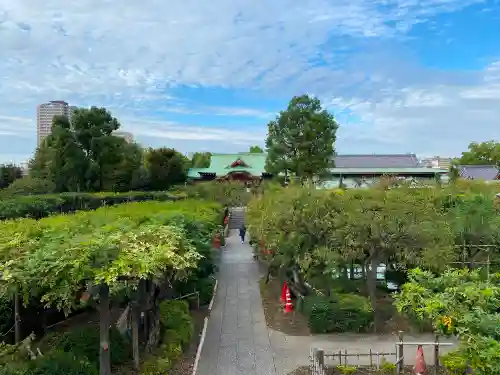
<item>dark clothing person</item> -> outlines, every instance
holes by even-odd
[[[244,243],[246,232],[246,228],[244,224],[241,228],[240,226],[239,233],[241,239],[241,242]]]

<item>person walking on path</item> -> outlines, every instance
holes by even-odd
[[[239,230],[239,234],[241,239],[241,243],[243,244],[245,240],[246,232],[246,228],[245,224],[242,224],[242,225]]]

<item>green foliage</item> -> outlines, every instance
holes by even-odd
[[[293,175],[302,179],[307,179],[311,181],[314,176],[322,175],[328,168],[333,166],[332,159],[334,155],[334,146],[338,125],[333,116],[322,108],[320,101],[307,95],[292,98],[286,110],[281,112],[275,121],[271,121],[268,125],[268,135],[266,141],[266,147],[268,151],[266,166],[266,170],[276,175],[281,172]]]
[[[14,322],[13,305],[13,300],[6,298],[0,298],[0,335],[5,334],[12,326]]]
[[[83,108],[78,109],[71,115],[71,127],[67,117],[56,116],[53,121],[52,131],[50,135],[45,138],[30,162],[30,176],[49,180],[54,183],[56,192],[77,191],[100,191],[104,190],[121,191],[126,191],[142,187],[141,173],[142,169],[142,149],[136,145],[128,144],[122,137],[116,136],[112,133],[120,127],[118,120],[112,116],[110,112],[103,108],[93,107],[89,109]]]
[[[190,342],[193,332],[193,323],[189,312],[187,303],[184,301],[173,301],[163,301],[160,305],[160,319],[162,330],[162,339],[160,347],[156,352],[156,356],[146,360],[141,369],[141,375],[161,375],[166,374],[170,370],[182,353],[183,348]]]
[[[86,358],[98,368],[99,361],[100,339],[99,327],[94,326],[83,326],[64,333],[56,333],[52,334],[46,339],[56,351],[63,352],[72,353],[75,358]],[[130,343],[119,332],[114,326],[110,330],[110,352],[112,365],[122,365],[130,359],[131,353]]]
[[[25,176],[25,177],[18,179],[6,188],[0,192],[0,197],[5,198],[27,195],[32,195],[49,194],[55,192],[56,188],[55,184],[51,180],[33,177],[31,176]]]
[[[396,368],[397,367],[396,364],[389,362],[384,358],[381,361],[379,368],[377,372],[378,374],[385,375],[391,375],[395,374]]]
[[[181,154],[173,149],[167,148],[160,148],[156,149],[149,149],[146,153],[145,162],[146,160],[146,168],[148,172],[149,184],[149,188],[153,190],[165,190],[177,184],[185,182],[187,174],[187,169],[189,165],[189,160]]]
[[[350,375],[354,374],[357,370],[357,366],[349,365],[337,365],[336,368],[340,374],[346,375]]]
[[[373,319],[373,314],[369,300],[364,297],[353,294],[338,294],[329,297],[323,296],[306,296],[304,304],[304,312],[308,317],[311,331],[315,333],[346,332],[361,332],[369,328]]]
[[[104,282],[111,287],[122,284],[117,278],[122,275],[138,278],[148,278],[168,271],[181,277],[196,266],[200,256],[181,219],[198,221],[201,230],[197,233],[211,233],[215,230],[221,209],[216,203],[185,200],[176,202],[144,202],[106,207],[93,211],[51,217],[36,221],[32,220],[8,221],[0,224],[1,230],[7,236],[0,239],[0,270],[3,274],[3,282],[0,286],[0,294],[9,295],[15,287],[22,284],[22,292],[26,298],[30,295],[38,295],[45,304],[68,310],[78,305],[76,297],[84,288]],[[211,241],[211,236],[197,240]]]
[[[467,363],[466,360],[460,352],[453,351],[441,356],[441,362],[443,366],[447,369],[450,375],[464,375],[467,367]]]
[[[474,142],[470,143],[468,147],[468,151],[464,152],[459,160],[459,164],[466,165],[495,165],[500,166],[500,143],[496,141],[492,140],[491,141],[481,142],[480,143]]]
[[[260,146],[256,145],[252,146],[250,146],[249,151],[251,153],[264,153],[264,151]]]
[[[7,187],[13,183],[13,182],[22,177],[22,173],[21,169],[17,166],[12,164],[1,164],[0,167],[0,189],[6,188]]]
[[[252,197],[252,194],[247,192],[246,187],[238,181],[229,181],[219,182],[216,181],[212,182],[206,182],[188,186],[185,193],[191,198],[208,200],[217,202],[224,206],[245,206]]]
[[[76,356],[71,352],[53,351],[32,361],[28,360],[21,362],[12,363],[2,370],[2,375],[98,375],[98,370],[94,364],[86,358]]]
[[[193,154],[191,161],[191,168],[208,168],[210,165],[211,157],[211,153],[209,152],[197,152]]]
[[[92,210],[103,206],[129,202],[135,202],[152,200],[165,201],[178,199],[178,197],[166,192],[139,192],[117,193],[103,192],[105,193],[68,193],[26,196],[18,196],[0,200],[0,219],[10,219],[26,217],[37,218],[45,217],[53,213],[65,213],[80,210]]]
[[[446,358],[451,371],[456,370],[467,360],[476,374],[493,375],[500,374],[500,315],[497,310],[500,303],[500,274],[492,275],[486,281],[479,270],[446,270],[441,276],[435,276],[431,272],[415,269],[410,272],[409,281],[396,296],[396,305],[399,311],[404,313],[413,312],[421,319],[429,319],[434,322],[434,327],[447,335],[456,335],[459,339],[459,348]]]

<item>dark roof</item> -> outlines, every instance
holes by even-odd
[[[362,155],[338,155],[334,158],[335,164],[335,168],[415,168],[420,166],[417,158],[415,154],[371,154],[366,154]]]
[[[480,179],[488,181],[495,180],[498,178],[500,172],[498,167],[490,165],[459,165],[459,173],[460,177],[470,179]]]

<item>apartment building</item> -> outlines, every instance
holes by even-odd
[[[429,168],[445,169],[449,169],[451,165],[452,161],[452,159],[438,156],[434,156],[434,157],[425,158],[421,160],[421,166]]]
[[[70,106],[67,102],[59,100],[41,104],[37,106],[37,147],[40,146],[42,140],[51,133],[52,123],[54,116],[66,116],[71,121],[72,114],[77,107],[73,106]]]

